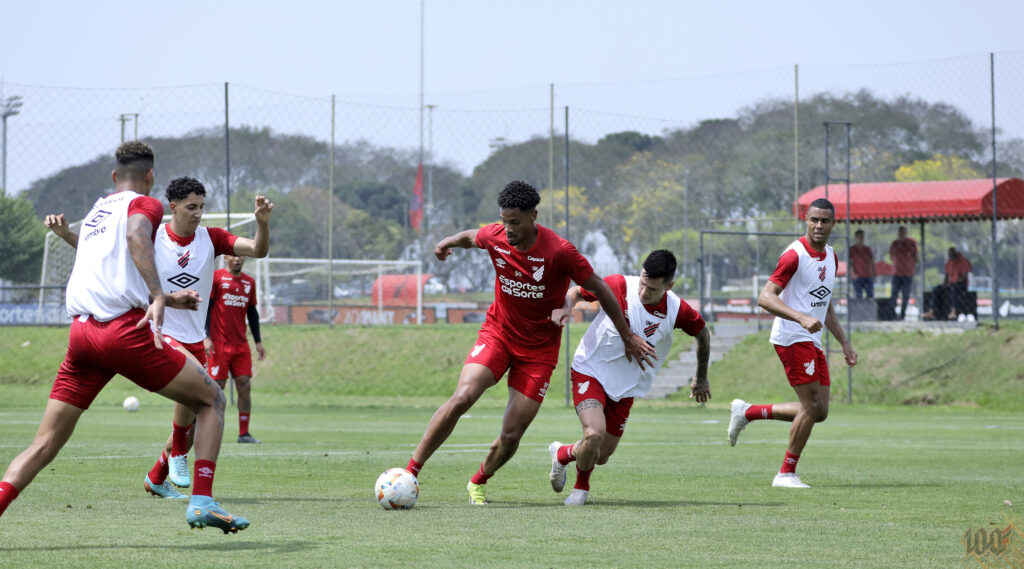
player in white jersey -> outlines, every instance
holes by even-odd
[[[206,190],[202,183],[191,177],[173,179],[164,192],[171,212],[171,221],[157,227],[154,248],[155,262],[163,288],[171,292],[185,288],[198,291],[200,298],[198,310],[183,310],[173,309],[166,311],[162,329],[164,340],[206,369],[208,359],[205,347],[207,315],[213,282],[216,257],[221,254],[265,257],[269,248],[269,216],[273,206],[264,196],[256,196],[255,211],[257,226],[254,240],[236,236],[221,228],[200,225],[205,206]],[[165,498],[184,498],[166,480],[180,487],[190,487],[187,453],[191,445],[192,429],[196,416],[188,407],[175,403],[172,431],[166,443],[166,447],[144,480],[144,489],[151,494]],[[78,233],[71,231],[62,215],[47,216],[48,224],[54,233],[76,248],[80,238]]]
[[[163,342],[164,306],[196,309],[200,297],[196,291],[187,289],[170,295],[164,293],[154,259],[153,241],[164,207],[149,194],[154,184],[154,152],[148,144],[135,141],[120,145],[116,153],[117,167],[112,174],[115,192],[97,201],[85,218],[66,295],[66,305],[72,321],[67,352],[56,377],[45,412],[33,443],[10,463],[0,483],[0,515],[44,467],[51,462],[70,437],[80,417],[114,374],[122,375],[142,387],[190,407],[199,417],[196,435],[196,486],[186,511],[186,522],[193,527],[214,526],[231,533],[247,528],[249,521],[229,514],[212,500],[212,485],[223,432],[224,394],[202,368]],[[47,226],[55,222],[55,216],[47,216]]]
[[[826,360],[821,347],[822,322],[842,346],[846,364],[851,367],[857,364],[857,355],[843,330],[832,303],[832,295],[838,262],[832,247],[827,243],[835,222],[835,207],[827,199],[818,199],[811,203],[806,214],[806,234],[788,246],[781,256],[775,271],[759,294],[758,305],[776,317],[770,337],[799,401],[772,405],[753,405],[740,399],[732,401],[728,434],[730,445],[735,445],[739,434],[751,420],[770,419],[791,422],[788,447],[780,470],[773,480],[772,487],[809,488],[796,473],[796,465],[815,423],[824,421],[828,415],[830,379]]]
[[[573,359],[571,372],[574,403],[583,431],[583,438],[568,446],[556,441],[549,446],[552,465],[549,479],[555,492],[561,492],[565,485],[567,464],[576,460],[577,477],[573,490],[563,504],[569,506],[584,505],[589,495],[591,475],[596,465],[606,464],[621,440],[634,398],[646,395],[658,370],[664,362],[673,342],[675,329],[680,329],[697,339],[697,371],[691,382],[691,397],[702,404],[711,398],[707,374],[710,346],[710,335],[701,316],[673,292],[676,258],[669,250],[656,250],[645,259],[640,276],[611,275],[605,278],[634,333],[645,339],[656,351],[654,365],[642,369],[628,361],[618,332],[602,308],[579,343]],[[564,306],[552,312],[552,320],[562,326],[568,323],[573,306],[581,300],[593,301],[597,298],[576,285],[567,292]]]

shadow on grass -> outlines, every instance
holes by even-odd
[[[828,484],[827,488],[934,488],[944,486],[941,484],[932,482],[928,483],[887,482],[856,482],[837,484]],[[827,487],[823,485],[822,488]]]
[[[4,551],[45,552],[77,552],[87,550],[101,551],[108,550],[114,551],[119,550],[158,550],[181,551],[185,552],[198,550],[224,552],[230,552],[251,551],[273,553],[295,553],[318,548],[321,544],[300,541],[286,542],[278,544],[268,543],[264,541],[230,541],[216,544],[198,544],[185,542],[173,544],[157,545],[132,543],[116,544],[84,544],[23,547],[4,548]]]

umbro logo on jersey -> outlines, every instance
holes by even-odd
[[[803,364],[805,371],[807,375],[813,376],[815,372],[815,361],[813,360]]]
[[[180,254],[177,263],[180,267],[184,268],[188,265],[190,257],[190,252],[186,251],[184,254]]]
[[[505,268],[506,264],[505,260],[501,258],[497,258],[496,260],[495,258],[495,265],[499,268]]]
[[[823,265],[819,270],[819,280],[824,281],[826,277],[827,272],[827,268]]]
[[[111,212],[104,210],[98,210],[94,216],[83,224],[87,227],[95,227],[101,223],[107,216],[111,215]]]
[[[542,280],[545,271],[545,267],[543,265],[538,268],[533,268],[533,278],[538,282]]]
[[[187,288],[200,280],[199,278],[193,275],[182,272],[166,280],[182,289]]]
[[[831,293],[830,289],[829,289],[823,285],[819,287],[810,291],[809,290],[809,294],[814,297],[819,299],[823,299],[829,296]]]
[[[578,393],[581,395],[586,393],[588,389],[590,384],[590,380],[580,383],[578,389]]]
[[[471,357],[475,357],[484,349],[486,345],[484,344],[477,344],[479,345],[475,345],[471,352]]]

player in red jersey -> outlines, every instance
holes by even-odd
[[[691,397],[702,404],[711,398],[707,374],[710,351],[710,334],[701,315],[672,291],[677,263],[674,254],[667,250],[657,250],[647,255],[640,276],[611,275],[605,279],[614,293],[620,310],[625,312],[633,330],[643,335],[657,350],[654,366],[644,370],[626,362],[620,345],[614,341],[618,334],[603,310],[596,316],[576,349],[571,368],[574,404],[583,430],[583,438],[567,446],[555,440],[549,447],[552,464],[549,479],[554,490],[560,493],[565,486],[567,464],[576,460],[577,477],[573,490],[563,503],[568,506],[584,506],[589,495],[591,474],[596,466],[606,464],[622,439],[634,399],[646,395],[660,366],[664,363],[673,343],[674,330],[679,329],[696,338],[697,370],[691,381]],[[552,319],[561,325],[568,324],[573,306],[581,300],[592,302],[597,298],[578,287],[572,287],[566,295],[565,305],[552,314]]]
[[[196,435],[195,489],[186,512],[186,522],[193,527],[214,526],[228,533],[248,528],[248,520],[228,514],[212,498],[212,486],[223,430],[224,394],[199,365],[162,341],[165,306],[196,309],[199,303],[199,293],[186,289],[169,296],[163,292],[154,257],[154,239],[163,214],[163,205],[149,195],[154,185],[154,152],[148,144],[135,141],[120,145],[116,153],[118,166],[112,174],[115,192],[97,201],[85,218],[66,295],[67,312],[73,317],[67,352],[56,378],[44,414],[33,443],[10,463],[0,483],[0,514],[49,462],[53,460],[71,436],[79,418],[114,374],[120,374],[142,387],[190,407],[199,417]]]
[[[560,344],[560,328],[551,318],[553,311],[562,305],[571,280],[596,296],[610,316],[623,341],[627,358],[642,368],[652,365],[655,350],[631,330],[610,289],[573,245],[550,230],[536,224],[537,208],[541,198],[535,188],[526,182],[512,181],[498,194],[501,221],[476,230],[467,230],[442,239],[435,248],[435,256],[442,261],[448,258],[453,247],[486,249],[496,270],[495,295],[477,339],[464,364],[454,394],[434,414],[407,467],[415,475],[453,431],[460,417],[468,411],[486,389],[494,385],[508,372],[509,396],[499,436],[492,443],[486,458],[467,486],[471,505],[486,504],[484,486],[489,478],[515,454],[522,436],[538,412],[548,387],[551,373],[556,365]]]
[[[207,329],[208,335],[204,342],[210,355],[210,371],[213,378],[223,390],[230,373],[238,390],[239,443],[262,443],[248,432],[251,412],[251,390],[252,362],[250,348],[246,337],[245,322],[247,318],[260,362],[265,358],[266,352],[261,340],[257,305],[256,282],[252,277],[242,272],[245,257],[224,255],[226,267],[215,271]]]

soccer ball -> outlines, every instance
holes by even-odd
[[[374,493],[381,506],[388,510],[409,509],[415,505],[419,492],[418,479],[410,471],[400,468],[390,468],[379,476],[375,484]]]
[[[136,412],[140,406],[140,402],[136,396],[130,396],[125,399],[123,403],[123,407],[126,411],[131,412]]]

